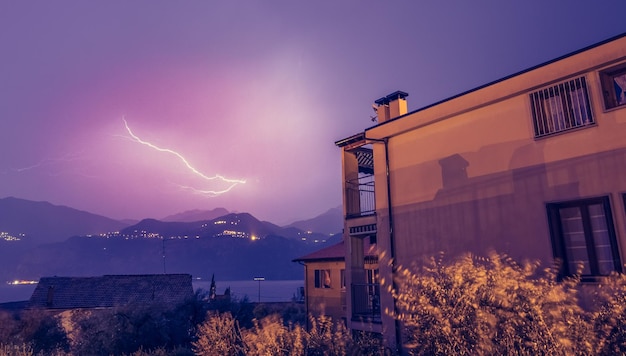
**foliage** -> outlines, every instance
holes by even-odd
[[[353,331],[352,340],[353,338],[353,346],[350,355],[391,355],[392,351],[385,347],[383,342],[382,335],[380,334],[362,331]]]
[[[305,311],[304,304],[292,303],[287,304],[281,303],[260,303],[255,306],[253,310],[253,315],[254,319],[259,320],[272,315],[277,314],[281,316],[284,324],[298,324],[303,325],[306,323],[307,317]]]
[[[40,353],[44,353],[48,354],[58,351],[67,351],[69,347],[67,336],[60,324],[59,318],[54,315],[36,310],[26,310],[12,317],[6,314],[2,318],[2,333],[4,337],[3,341],[17,345],[22,344],[28,344],[32,349],[35,354]]]
[[[310,319],[311,327],[309,333],[309,340],[308,347],[310,351],[309,355],[346,355],[348,350],[351,346],[351,336],[343,323],[334,323],[330,317],[326,316],[321,316],[316,318],[311,317]]]
[[[230,356],[242,355],[244,348],[241,338],[238,323],[230,313],[211,313],[207,318],[207,320],[198,327],[197,340],[193,342],[193,349],[196,355],[209,356],[219,355]]]
[[[543,354],[558,355],[589,354],[593,352],[594,340],[587,313],[578,305],[576,286],[579,280],[571,279],[557,282],[555,269],[548,269],[539,274],[538,263],[518,264],[508,257],[493,253],[487,258],[478,258],[468,255],[448,265],[443,263],[442,258],[430,260],[428,264],[416,272],[399,266],[396,283],[397,289],[390,288],[396,301],[397,311],[387,311],[403,323],[407,334],[406,346],[414,355],[459,355],[514,354],[525,355]]]
[[[596,302],[599,306],[593,315],[594,327],[598,340],[597,355],[611,355],[626,354],[626,275],[614,273],[607,278],[601,286],[597,289]]]
[[[195,322],[200,322],[203,318],[199,319],[198,312],[203,310],[195,300],[191,300],[173,309],[162,305],[152,305],[148,306],[134,305],[105,310],[88,311],[74,314],[73,318],[74,330],[71,335],[73,351],[78,354],[101,355],[133,353],[142,350],[157,350],[161,348],[169,350],[190,345],[194,332]]]
[[[236,319],[229,313],[212,313],[198,329],[197,341],[193,343],[196,355],[224,355],[231,356],[248,355],[252,356],[269,355],[301,356],[332,355],[370,355],[383,354],[382,341],[369,334],[361,334],[358,340],[354,340],[342,322],[333,322],[329,316],[310,317],[311,328],[308,332],[299,324],[287,323],[277,314],[271,314],[259,320],[255,319],[251,328],[240,328]]]
[[[255,320],[253,328],[243,331],[242,336],[243,342],[246,347],[246,355],[254,356],[269,355],[303,355],[303,348],[302,337],[303,333],[300,326],[296,324],[295,328],[285,326],[281,318],[277,315],[270,315],[259,321]]]
[[[20,345],[12,344],[0,344],[0,355],[7,356],[32,356],[34,353],[32,346],[25,344],[18,344]]]

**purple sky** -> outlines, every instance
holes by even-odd
[[[373,100],[397,90],[407,91],[410,111],[625,32],[626,1],[529,0],[523,1],[292,1],[255,0],[233,1],[67,1],[0,1],[0,198],[10,196],[65,205],[115,218],[157,218],[190,209],[222,208],[249,212],[259,218],[281,224],[316,215],[341,204],[340,152],[333,142],[369,127]],[[124,118],[135,136],[158,147],[177,151],[198,172],[208,177],[216,175],[247,181],[214,198],[188,188],[219,191],[231,187],[231,183],[201,178],[171,152],[159,151],[132,138],[125,127]]]

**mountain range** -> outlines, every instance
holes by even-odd
[[[25,241],[37,244],[42,243],[63,241],[70,236],[92,234],[110,231],[116,231],[127,226],[126,223],[98,215],[64,206],[59,206],[46,202],[37,202],[11,197],[0,199],[0,232],[7,232],[13,235],[23,234]]]
[[[337,207],[309,220],[298,221],[282,227],[266,221],[261,221],[248,213],[231,213],[222,208],[210,210],[192,210],[160,219],[147,219],[131,224],[67,207],[9,197],[0,200],[0,251],[0,280],[37,279],[43,276],[88,276],[108,274],[175,273],[189,273],[195,276],[207,278],[213,274],[224,280],[248,279],[255,275],[263,275],[269,279],[303,279],[303,268],[291,260],[326,246],[325,241],[340,239],[341,225],[341,210]]]

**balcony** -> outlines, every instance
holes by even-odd
[[[380,284],[352,284],[351,294],[352,298],[352,319],[361,321],[365,320],[375,322],[381,322],[380,295]]]
[[[373,174],[359,174],[359,178],[354,180],[349,181],[346,183],[347,209],[347,218],[351,218],[375,214],[376,207],[375,201],[374,178]]]

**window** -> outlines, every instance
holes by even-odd
[[[530,95],[535,137],[540,137],[589,125],[594,123],[590,107],[585,77],[580,77],[531,93]]]
[[[621,106],[626,106],[626,63],[622,64],[600,72],[600,76],[604,100],[605,108],[609,109]]]
[[[582,278],[589,277],[607,275],[613,271],[621,271],[621,267],[608,197],[595,198],[547,205],[549,220],[551,228],[554,256],[563,261],[563,275],[572,275],[578,271],[579,266],[582,266]]]
[[[379,284],[379,269],[375,268],[377,269],[366,269],[366,279],[368,284]]]
[[[325,269],[321,270],[315,270],[315,288],[331,288],[331,281],[330,272],[332,272],[328,269]]]

